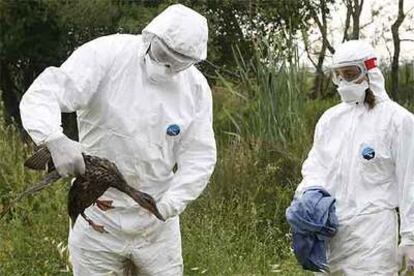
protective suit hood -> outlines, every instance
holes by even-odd
[[[360,40],[350,40],[338,46],[335,53],[333,57],[333,64],[336,65],[343,63],[346,63],[354,61],[365,61],[376,57],[375,52],[371,45],[364,41]],[[369,87],[373,92],[379,102],[390,99],[385,89],[385,81],[383,75],[378,67],[378,60],[376,66],[368,71]]]
[[[162,39],[164,43],[166,43],[169,48],[179,53],[197,60],[204,60],[207,56],[207,50],[208,30],[207,21],[205,17],[181,4],[174,5],[171,5],[149,23],[142,32],[142,34],[144,45],[144,49],[147,49],[154,35]]]

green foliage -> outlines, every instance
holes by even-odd
[[[97,37],[120,32],[139,33],[142,29],[165,5],[158,1],[126,1],[98,0],[88,1],[76,0],[70,1],[48,0],[27,0],[23,1],[3,0],[0,3],[0,79],[1,77],[0,88],[3,92],[2,100],[5,105],[5,114],[8,124],[12,117],[18,124],[20,119],[18,107],[20,97],[28,88],[36,77],[48,66],[59,66],[73,51],[78,46]]]
[[[36,77],[48,66],[59,66],[70,54],[75,48],[88,41],[100,36],[118,32],[125,33],[139,33],[149,23],[152,18],[170,4],[175,3],[185,4],[207,17],[210,31],[209,40],[209,60],[220,67],[232,69],[236,66],[232,57],[232,46],[237,45],[245,56],[252,56],[256,37],[262,36],[270,31],[281,34],[282,39],[277,42],[286,50],[290,49],[293,33],[307,25],[308,12],[305,8],[305,1],[301,0],[293,1],[288,0],[270,1],[199,1],[149,0],[145,1],[111,0],[93,0],[89,1],[75,0],[70,1],[48,0],[27,0],[23,1],[3,0],[0,3],[0,55],[2,80],[0,88],[3,92],[3,101],[6,106],[6,118],[13,117],[19,123],[18,101]],[[206,65],[202,65],[203,70],[211,77],[215,77],[214,68]]]
[[[51,57],[55,56],[59,46],[60,32],[57,26],[57,17],[51,12],[43,1],[28,1],[23,5],[18,1],[13,1],[5,0],[0,2],[0,10],[1,38],[0,51],[2,58],[9,60],[17,61],[20,59],[26,59],[19,62],[23,63],[32,62],[36,63],[41,61],[45,64],[52,62]]]
[[[399,72],[399,89],[397,93],[395,93],[395,100],[400,103],[406,106],[409,105],[413,105],[414,101],[414,63],[413,62],[409,63],[405,63],[400,65]],[[391,68],[382,68],[386,82],[386,87],[387,91],[391,91]]]
[[[227,148],[222,148],[216,170],[211,183],[201,198],[192,204],[184,214],[182,220],[182,225],[184,253],[188,275],[197,275],[207,269],[206,275],[267,275],[280,268],[287,259],[292,259],[289,247],[289,237],[287,233],[287,226],[283,218],[285,209],[291,199],[292,189],[279,186],[273,179],[276,169],[255,164],[257,160],[257,152],[242,143],[235,143]],[[301,270],[295,265],[288,269],[298,272]],[[199,268],[197,271],[192,271],[193,266]],[[290,275],[286,269],[284,275]]]
[[[170,4],[179,3],[189,6],[199,12],[207,18],[209,26],[209,46],[208,60],[219,67],[219,70],[223,71],[227,70],[231,71],[237,69],[237,64],[234,62],[232,48],[237,45],[240,51],[246,58],[254,55],[254,51],[257,40],[270,35],[271,40],[273,34],[279,34],[278,47],[282,47],[285,51],[289,51],[292,45],[293,39],[299,29],[306,29],[310,26],[309,21],[310,16],[309,11],[306,7],[307,0],[279,0],[275,1],[211,0],[207,1],[201,0],[169,0],[165,2]],[[210,78],[215,79],[214,68],[204,65],[203,70]]]
[[[307,133],[309,126],[307,124],[305,111],[307,104],[306,90],[308,92],[307,82],[308,76],[307,71],[299,66],[298,62],[288,63],[281,59],[275,58],[274,52],[267,52],[259,50],[254,59],[247,61],[237,51],[238,69],[241,80],[236,86],[221,78],[222,84],[234,97],[238,97],[238,108],[231,110],[223,105],[223,111],[228,117],[227,121],[219,115],[220,124],[227,123],[226,133],[253,144],[267,152],[269,146],[274,147],[273,151],[283,155],[291,161],[299,163],[302,159],[302,154],[308,147],[311,141],[311,137],[302,134]],[[295,152],[286,150],[292,147],[295,148]]]
[[[38,195],[23,199],[3,219],[0,224],[0,275],[42,275],[46,272],[58,272],[65,267],[64,248],[65,235],[68,231],[65,199],[67,191],[66,186],[62,183],[58,183],[53,187],[42,192]],[[31,149],[22,142],[20,134],[13,125],[6,126],[2,115],[0,121],[0,211],[9,204],[12,198],[39,179],[40,175],[26,170],[23,166],[23,162]]]

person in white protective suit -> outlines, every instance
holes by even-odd
[[[105,211],[94,205],[86,210],[86,214],[96,223],[104,226],[107,233],[96,232],[83,220],[78,220],[69,235],[69,247],[74,275],[122,275],[126,262],[134,263],[140,275],[183,275],[183,266],[178,215],[184,210],[187,204],[198,197],[205,187],[212,173],[216,160],[216,148],[212,124],[212,95],[205,77],[192,65],[206,58],[208,31],[206,18],[181,4],[170,6],[150,22],[140,35],[115,34],[98,38],[81,46],[59,67],[49,67],[36,79],[23,97],[20,106],[23,125],[36,144],[46,144],[50,151],[56,168],[61,175],[70,176],[84,173],[85,168],[81,152],[106,158],[114,162],[130,185],[155,197],[159,211],[167,222],[162,222],[123,193],[111,188],[99,199],[114,207]],[[75,112],[77,116],[80,143],[72,141],[61,132],[61,112]],[[177,172],[172,171],[177,163]]]
[[[399,260],[404,256],[409,270],[414,267],[414,118],[412,114],[389,98],[384,87],[384,78],[378,67],[374,49],[364,41],[352,40],[339,45],[333,57],[332,73],[334,82],[343,102],[326,111],[319,120],[316,126],[313,146],[302,168],[303,179],[297,189],[295,196],[299,197],[306,188],[312,186],[323,186],[336,200],[337,214],[340,226],[336,235],[328,244],[328,263],[331,275],[397,275],[399,268]],[[398,249],[398,219],[396,211],[399,207],[400,229],[400,246]]]

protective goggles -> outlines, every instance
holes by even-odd
[[[188,68],[199,61],[176,52],[168,47],[162,40],[155,36],[151,41],[150,47],[148,52],[151,58],[158,63],[163,65],[169,68],[174,72],[179,72],[184,70]]]
[[[337,64],[331,67],[332,79],[333,83],[337,85],[344,81],[348,83],[359,83],[366,75],[368,71],[376,67],[377,67],[376,58],[370,58],[372,59],[341,63]]]

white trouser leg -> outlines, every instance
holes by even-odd
[[[125,258],[117,254],[110,252],[92,251],[72,245],[71,244],[70,249],[72,267],[74,276],[104,276],[114,275],[125,276]]]
[[[135,263],[139,270],[139,275],[152,276],[179,276],[183,275],[183,263],[181,251],[181,237],[178,216],[166,222],[162,228],[157,229],[157,231],[149,234],[146,238],[146,243],[136,243],[131,252],[131,258]]]
[[[75,276],[87,276],[91,275],[95,276],[106,275],[124,275],[123,272],[126,258],[122,255],[123,241],[116,236],[111,228],[104,225],[108,232],[109,233],[100,233],[92,229],[84,219],[79,216],[74,227],[69,234],[69,248],[70,258]],[[100,220],[96,222],[101,224]]]

